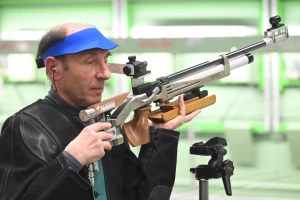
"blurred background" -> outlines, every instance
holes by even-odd
[[[67,22],[87,23],[96,26],[108,37],[116,41],[120,46],[112,51],[110,62],[126,63],[129,55],[136,55],[138,60],[148,62],[148,68],[153,74],[145,79],[151,81],[157,78],[216,58],[220,55],[261,41],[264,37],[264,31],[270,27],[269,20],[271,16],[280,15],[283,23],[288,26],[290,38],[283,43],[253,51],[254,63],[232,71],[230,76],[203,87],[211,94],[217,94],[217,103],[202,110],[201,114],[193,121],[180,128],[181,134],[180,138],[176,181],[171,199],[199,199],[198,182],[190,172],[190,168],[209,163],[210,156],[190,155],[189,148],[196,142],[205,142],[216,136],[223,137],[227,140],[227,154],[223,158],[233,161],[235,168],[231,181],[233,197],[227,197],[221,178],[209,180],[209,196],[211,200],[266,199],[300,199],[300,107],[299,103],[300,91],[300,0],[292,0],[154,0],[0,0],[0,128],[6,118],[25,106],[46,95],[49,88],[49,82],[46,77],[44,69],[37,69],[34,60],[38,43],[44,33],[56,25]],[[124,75],[113,74],[107,85],[103,100],[131,89],[130,79]],[[131,148],[138,154],[138,148]]]

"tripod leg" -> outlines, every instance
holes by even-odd
[[[199,200],[208,200],[208,180],[204,179],[200,179],[199,182]]]

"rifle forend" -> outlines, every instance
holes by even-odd
[[[125,74],[131,77],[132,87],[132,95],[128,95],[125,101],[119,106],[114,111],[107,120],[116,128],[115,136],[120,139],[122,127],[124,130],[125,134],[132,146],[137,146],[148,143],[150,140],[148,125],[148,118],[153,121],[158,122],[166,122],[178,116],[178,103],[174,102],[170,104],[163,103],[181,94],[185,94],[185,102],[187,114],[199,109],[206,107],[215,103],[216,99],[215,95],[207,96],[207,90],[200,91],[200,88],[207,84],[223,78],[230,75],[230,71],[237,68],[251,63],[254,59],[250,52],[260,48],[264,47],[286,40],[289,36],[287,26],[279,23],[281,19],[278,15],[269,19],[272,27],[266,30],[264,34],[265,37],[259,42],[226,54],[220,55],[217,59],[199,64],[185,69],[164,77],[157,78],[155,82],[144,83],[144,77],[152,72],[147,70],[147,62],[141,62],[137,61],[135,56],[129,57],[129,62],[125,64],[118,64],[112,63],[106,64],[111,72]],[[81,120],[87,120],[96,116],[97,114],[96,110],[93,111],[97,105],[96,103],[93,107],[83,111],[89,113],[87,118]],[[125,122],[127,118],[133,110],[135,114],[133,120],[129,122]],[[150,106],[153,102],[160,108],[152,112]]]

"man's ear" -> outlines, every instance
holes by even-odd
[[[60,79],[60,76],[58,72],[57,66],[59,65],[59,61],[55,58],[50,56],[46,58],[45,63],[46,71],[51,80],[55,80],[56,81]]]

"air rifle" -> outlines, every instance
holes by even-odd
[[[148,125],[148,119],[157,122],[166,122],[178,116],[179,112],[178,102],[165,104],[163,103],[179,95],[184,94],[184,98],[187,115],[195,110],[204,108],[213,104],[216,102],[216,96],[212,95],[208,96],[207,90],[200,90],[200,88],[207,84],[226,77],[230,75],[230,71],[237,68],[251,63],[254,59],[251,51],[278,43],[285,40],[289,37],[287,25],[280,24],[281,19],[279,15],[271,17],[269,21],[272,26],[264,32],[264,37],[261,41],[229,53],[221,55],[217,58],[185,69],[164,77],[157,78],[154,82],[144,83],[145,76],[150,75],[151,71],[147,70],[147,61],[141,62],[137,61],[135,56],[130,56],[129,61],[125,64],[108,63],[107,66],[111,72],[115,73],[124,74],[131,77],[132,89],[132,95],[128,92],[99,103],[95,104],[84,110],[80,111],[79,116],[81,120],[86,121],[93,118],[101,114],[104,121],[110,122],[113,128],[107,131],[112,133],[114,137],[110,142],[113,146],[123,143],[122,128],[128,140],[132,146],[138,146],[150,142],[150,137]],[[134,111],[134,116],[131,121],[125,122],[132,111]],[[156,110],[151,110],[152,103],[160,108]]]

